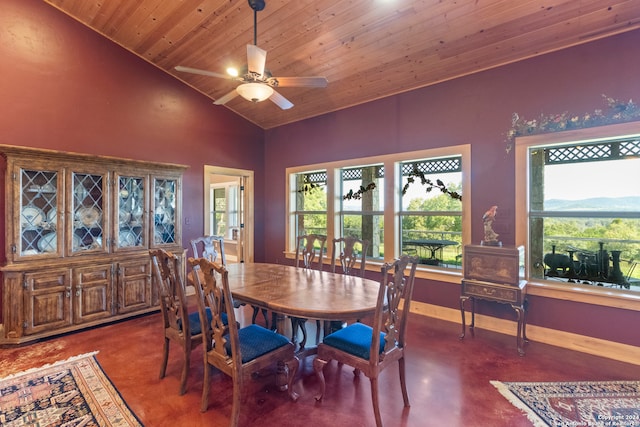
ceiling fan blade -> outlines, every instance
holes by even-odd
[[[247,44],[247,53],[248,71],[251,72],[256,73],[261,77],[264,73],[265,66],[266,60],[266,56],[267,52],[255,45]]]
[[[175,70],[182,72],[184,72],[201,75],[213,77],[222,78],[228,79],[230,77],[227,75],[215,72],[204,70],[188,67],[181,66],[177,66],[176,65]]]
[[[290,109],[294,105],[290,101],[283,96],[281,94],[274,90],[272,95],[269,98],[270,100],[284,110]]]
[[[308,87],[323,88],[327,86],[328,82],[326,78],[321,76],[314,76],[312,77],[273,77],[273,79],[277,81],[277,87]]]
[[[239,95],[235,88],[233,90],[221,97],[216,99],[214,102],[214,105],[223,105],[229,101],[233,99]]]

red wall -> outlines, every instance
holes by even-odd
[[[285,249],[285,167],[449,145],[472,143],[472,218],[480,218],[488,205],[500,205],[500,218],[495,227],[506,245],[515,242],[514,153],[505,153],[505,137],[514,111],[527,118],[567,111],[579,114],[603,107],[601,94],[621,99],[640,99],[640,30],[374,102],[264,132],[223,107],[213,106],[210,100],[38,0],[2,0],[0,11],[0,143],[185,164],[190,166],[184,180],[184,210],[191,223],[184,226],[183,244],[202,233],[203,164],[254,170],[257,183],[255,205],[255,260],[275,261]],[[640,336],[632,325],[637,325],[638,313],[531,296],[529,318],[531,324],[639,346]],[[459,288],[447,283],[419,281],[414,299],[457,309]],[[483,305],[479,311],[502,317],[512,317],[509,307]],[[471,233],[475,242],[482,240],[481,220],[477,220]]]
[[[285,184],[285,168],[341,159],[355,158],[452,145],[471,144],[472,217],[479,220],[473,221],[472,240],[478,243],[483,237],[481,217],[488,206],[500,205],[499,219],[494,225],[504,244],[515,243],[515,168],[514,153],[505,151],[505,139],[514,111],[524,118],[533,119],[542,114],[569,112],[583,114],[604,107],[602,94],[623,100],[640,100],[640,31],[635,31],[463,78],[414,91],[267,131],[265,160],[270,166],[266,173],[266,186],[280,190]],[[637,329],[622,325],[638,325],[639,312],[605,308],[584,304],[530,297],[529,323],[541,326],[638,346],[640,339]],[[265,237],[267,260],[272,261],[285,250],[285,194],[281,191],[273,191],[264,217],[270,225]],[[414,300],[458,309],[459,287],[451,284],[420,280],[416,287]],[[483,305],[478,311],[500,317],[515,318],[510,306]],[[580,184],[568,182],[568,191],[572,185]]]
[[[0,9],[0,143],[146,160],[184,164],[189,166],[184,179],[184,215],[190,222],[183,225],[183,246],[189,248],[188,241],[203,234],[203,165],[210,165],[254,170],[256,182],[264,180],[263,130],[224,108],[215,105],[207,98],[48,5],[38,0],[3,0]],[[262,258],[263,193],[257,188],[255,201],[256,229],[255,244],[257,261]]]

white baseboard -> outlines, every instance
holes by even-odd
[[[571,333],[527,324],[526,330],[527,338],[532,342],[538,342],[611,359],[632,364],[640,365],[640,347],[633,346]],[[412,301],[411,306],[411,312],[426,316],[461,324],[461,314],[459,310],[440,306]],[[475,327],[513,336],[515,337],[517,328],[517,322],[483,315],[476,314]],[[466,312],[467,318],[467,324],[470,324],[470,313]]]

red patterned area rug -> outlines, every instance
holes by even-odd
[[[53,427],[81,427],[109,426],[120,427],[143,426],[127,406],[96,360],[95,352],[74,357],[67,360],[22,372],[0,379],[0,425],[4,427],[38,427],[42,426]]]
[[[534,383],[520,382],[504,382],[492,381],[491,383],[515,406],[523,410],[536,427],[557,427],[561,426],[574,427],[640,427],[640,381],[569,382],[538,382]]]

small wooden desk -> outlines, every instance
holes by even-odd
[[[241,263],[227,265],[230,289],[234,298],[253,306],[267,309],[279,314],[309,319],[324,320],[355,320],[375,314],[378,292],[380,286],[379,282],[369,279],[335,273],[293,267],[284,265],[264,263]],[[284,333],[284,316],[278,316],[277,329],[279,333]]]
[[[472,313],[470,328],[473,332],[475,321],[475,298],[511,305],[517,314],[517,349],[520,356],[525,354],[523,344],[529,341],[526,336],[526,281],[521,281],[517,286],[476,280],[471,280],[463,279],[460,300],[460,307],[462,318],[462,332],[459,339],[464,339],[466,326],[464,302],[471,298]]]

